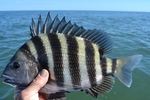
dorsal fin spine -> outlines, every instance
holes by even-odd
[[[46,33],[47,27],[50,17],[50,12],[49,12],[46,18],[43,29],[43,32]]]
[[[62,33],[63,30],[67,23],[65,17],[63,17],[61,21],[60,22],[60,23],[57,28],[56,31],[56,33]]]
[[[40,14],[38,21],[37,28],[37,34],[40,34],[42,30],[42,19]]]
[[[76,24],[75,22],[70,30],[69,29],[68,35],[70,35],[74,36],[74,35],[77,31],[79,28]]]
[[[65,29],[61,32],[64,34],[67,34],[69,30],[72,26],[71,21],[69,21],[64,28]]]
[[[50,12],[49,12],[46,18],[45,24],[43,25],[45,25],[44,30],[43,34],[44,33],[46,33],[50,31],[50,26],[52,22],[52,19],[50,15]]]
[[[76,32],[74,35],[77,36],[79,36],[86,30],[81,26]]]
[[[51,33],[57,32],[56,31],[56,29],[60,21],[58,18],[58,14],[54,19],[51,25],[50,32]]]
[[[36,35],[37,35],[36,32],[36,25],[33,18],[32,19],[32,23],[31,27],[32,31],[31,33],[32,35],[31,34],[32,37]]]

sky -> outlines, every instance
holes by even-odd
[[[0,0],[0,11],[21,10],[93,10],[115,11],[135,11],[150,12],[150,0],[73,0],[75,1],[71,0]]]

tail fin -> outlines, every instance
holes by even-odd
[[[116,67],[115,75],[122,83],[128,87],[130,87],[132,82],[132,72],[133,70],[140,61],[142,57],[142,55],[135,55],[131,56],[123,58],[117,59],[117,67],[116,65],[117,69]]]

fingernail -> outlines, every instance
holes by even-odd
[[[40,73],[40,76],[44,78],[45,77],[47,76],[47,72],[44,68]]]

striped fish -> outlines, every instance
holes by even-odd
[[[20,48],[12,58],[6,67],[4,71],[1,76],[4,80],[4,82],[11,84],[17,85],[19,88],[23,87],[28,86],[42,69],[47,69],[50,75],[49,80],[45,86],[39,91],[46,94],[49,100],[65,100],[66,98],[65,94],[71,91],[75,91],[77,90],[84,91],[89,94],[95,98],[97,98],[98,94],[108,93],[112,88],[115,82],[114,78],[117,77],[125,86],[130,87],[132,82],[132,72],[133,70],[141,59],[142,55],[135,55],[128,57],[122,58],[118,58],[110,59],[105,57],[105,55],[112,51],[113,43],[109,35],[105,32],[101,30],[94,29],[92,30],[83,28],[71,23],[72,21],[66,22],[65,17],[60,21],[57,15],[52,21],[49,12],[46,19],[44,25],[40,14],[37,26],[32,19],[32,24],[30,28],[30,33],[32,38],[23,45]]]

